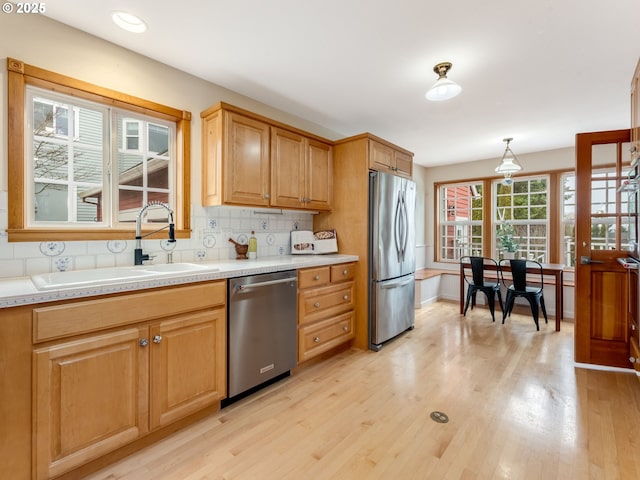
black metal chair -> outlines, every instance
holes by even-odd
[[[465,256],[460,259],[464,279],[467,285],[467,292],[465,305],[463,314],[465,316],[470,303],[473,310],[476,304],[476,295],[479,290],[486,295],[488,304],[493,321],[495,322],[495,298],[497,294],[501,310],[504,311],[500,285],[497,277],[498,273],[498,264],[494,259],[485,257],[471,256]],[[496,277],[495,281],[488,281],[485,277],[485,264],[490,264],[496,273]]]
[[[503,318],[502,323],[504,324],[506,317],[511,315],[516,297],[522,297],[526,299],[530,305],[536,328],[539,332],[539,304],[547,324],[548,322],[543,293],[544,278],[542,265],[536,261],[520,259],[502,259],[499,264],[501,281],[506,288],[505,308],[503,311]],[[527,275],[531,278],[535,277],[535,282],[529,282]],[[508,262],[510,271],[503,267]]]

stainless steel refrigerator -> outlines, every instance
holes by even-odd
[[[379,350],[384,342],[413,327],[415,318],[414,304],[415,294],[415,214],[416,186],[413,181],[400,177],[380,172],[371,172],[369,188],[369,266],[369,349]]]

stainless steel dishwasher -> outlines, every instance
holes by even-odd
[[[296,366],[297,352],[297,272],[293,270],[283,272],[269,273],[229,279],[228,284],[229,301],[228,306],[228,399],[223,402],[224,406],[252,392],[267,382],[277,380],[289,374],[291,369]]]

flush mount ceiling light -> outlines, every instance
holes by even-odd
[[[438,79],[425,95],[428,100],[433,101],[441,101],[450,99],[458,95],[462,89],[458,84],[448,79],[446,75],[448,71],[452,67],[452,63],[447,62],[436,64],[433,69],[435,73],[439,75]]]
[[[113,12],[112,17],[114,23],[125,30],[135,33],[141,33],[145,32],[147,28],[146,24],[143,20],[136,16],[132,14],[120,11],[115,11],[117,12]]]
[[[506,144],[505,150],[500,163],[495,169],[495,173],[503,174],[505,178],[506,184],[511,184],[510,179],[512,174],[521,171],[522,167],[518,161],[515,155],[510,148],[509,145],[513,138],[504,138],[503,140]]]

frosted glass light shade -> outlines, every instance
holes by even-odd
[[[426,93],[426,98],[431,101],[441,101],[453,98],[459,94],[462,90],[461,86],[445,77],[440,77],[435,83]]]
[[[513,154],[509,155],[508,153],[505,153],[500,164],[495,168],[495,172],[501,174],[512,174],[521,171],[522,167],[517,160]]]

